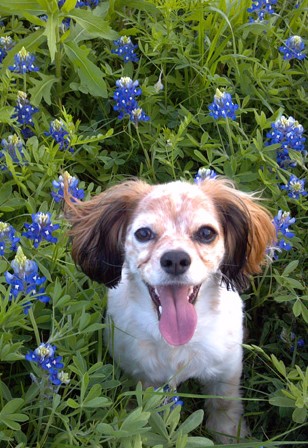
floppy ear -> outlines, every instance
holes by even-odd
[[[121,272],[124,259],[124,243],[127,226],[135,209],[141,198],[145,196],[151,186],[141,181],[128,181],[110,188],[88,201],[84,202],[76,200],[72,201],[66,191],[66,216],[73,226],[70,233],[72,237],[72,255],[75,263],[79,265],[83,272],[93,280],[103,283],[110,288],[115,287],[121,279]]]
[[[220,268],[223,275],[224,281],[227,285],[240,290],[247,288],[249,275],[257,273],[261,271],[261,266],[265,263],[266,249],[274,243],[276,235],[275,228],[272,221],[272,217],[266,209],[258,203],[258,199],[251,195],[236,190],[230,181],[223,179],[209,179],[200,184],[203,191],[211,197],[215,205],[224,234],[225,242],[225,255]]]

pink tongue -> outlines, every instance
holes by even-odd
[[[188,298],[189,290],[189,286],[173,285],[161,286],[156,288],[160,299],[162,309],[159,324],[160,332],[167,343],[174,346],[183,345],[190,341],[195,331],[197,323],[197,316],[195,308],[193,304],[189,303]]]

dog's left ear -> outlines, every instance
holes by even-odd
[[[204,181],[201,185],[202,190],[211,197],[214,203],[223,229],[225,242],[225,255],[221,265],[221,271],[226,284],[240,290],[247,288],[249,275],[259,273],[266,260],[266,250],[274,244],[276,237],[276,233],[271,214],[262,206],[254,196],[236,190],[231,182],[224,179],[210,179]]]
[[[126,229],[139,202],[147,193],[151,187],[143,181],[128,181],[112,187],[88,201],[84,202],[71,199],[67,193],[65,197],[66,203],[65,215],[72,225],[72,229],[70,233],[72,237],[72,255],[75,262],[91,279],[104,284],[110,288],[117,286],[121,278],[121,274],[124,257],[124,244]]]

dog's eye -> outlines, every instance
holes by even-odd
[[[147,242],[155,238],[155,234],[154,233],[150,228],[144,227],[145,228],[141,228],[136,231],[135,234],[136,239],[140,242]]]
[[[212,227],[206,226],[201,226],[194,235],[194,239],[200,243],[206,244],[210,243],[216,238],[217,234],[217,233]]]

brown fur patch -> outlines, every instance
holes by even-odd
[[[140,200],[151,190],[151,186],[141,181],[128,181],[110,188],[101,194],[86,202],[78,201],[72,202],[67,192],[65,196],[66,204],[65,214],[72,225],[72,229],[70,233],[73,243],[72,251],[73,259],[90,278],[97,281],[105,284],[109,287],[114,287],[120,280],[123,261],[123,245],[127,226],[135,209]]]

